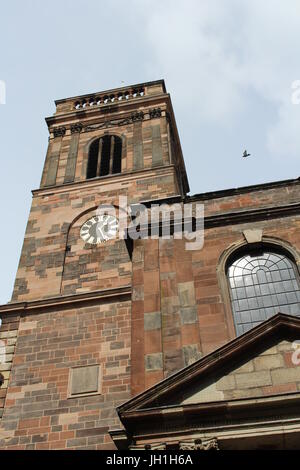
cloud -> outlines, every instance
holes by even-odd
[[[277,0],[250,0],[229,0],[225,2],[220,0],[166,0],[159,2],[134,0],[135,6],[144,24],[146,37],[151,53],[148,65],[149,70],[161,70],[172,92],[172,97],[176,96],[176,108],[183,109],[188,108],[192,111],[200,126],[204,123],[234,125],[251,104],[254,95],[267,106],[274,106],[275,113],[271,122],[265,124],[265,138],[266,146],[272,156],[294,157],[300,155],[300,105],[293,105],[291,101],[291,85],[294,80],[300,79],[299,48],[300,34],[299,0],[291,0],[284,2]]]

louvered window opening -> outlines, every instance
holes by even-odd
[[[99,139],[95,140],[91,145],[89,151],[88,165],[87,172],[87,179],[104,176],[108,175],[113,174],[121,173],[122,142],[121,138],[116,136],[104,136]]]

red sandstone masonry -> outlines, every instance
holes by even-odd
[[[205,203],[205,217],[223,216],[223,226],[206,229],[203,250],[185,251],[185,240],[138,240],[134,242],[132,257],[123,242],[110,242],[99,247],[86,247],[78,235],[82,223],[93,215],[99,203],[118,205],[118,197],[127,195],[129,204],[175,196],[188,190],[187,184],[181,188],[185,175],[179,143],[171,134],[177,131],[168,96],[163,92],[163,83],[149,85],[145,99],[139,98],[127,104],[76,111],[72,100],[58,101],[56,118],[49,118],[50,141],[41,188],[33,192],[33,199],[12,301],[23,302],[74,295],[74,303],[66,307],[41,307],[33,312],[25,306],[21,318],[15,313],[3,313],[0,337],[7,344],[7,362],[1,370],[5,380],[0,390],[0,409],[5,406],[0,426],[0,448],[19,449],[110,449],[114,447],[108,431],[121,426],[116,414],[116,406],[234,338],[231,316],[226,310],[217,270],[221,255],[231,246],[244,240],[243,230],[260,228],[265,236],[284,241],[300,252],[300,213],[275,218],[267,212],[253,223],[248,219],[229,221],[229,214],[299,203],[300,181],[191,197],[192,201]],[[121,134],[123,139],[122,174],[85,181],[89,142],[107,132]],[[68,399],[69,368],[100,364],[102,373],[101,394]],[[74,182],[64,185],[70,145],[72,138],[70,126],[80,121],[85,125],[99,125],[98,129],[80,133]],[[87,301],[76,305],[76,294],[121,288],[132,284],[132,301]],[[295,391],[298,383],[283,384],[274,382],[260,390],[265,395]],[[52,156],[60,158],[52,187],[45,187]],[[140,169],[135,168],[134,143],[142,144],[143,149]],[[293,366],[290,351],[283,351],[285,369],[289,374]],[[158,145],[162,150],[160,167],[153,160],[153,148]],[[67,128],[63,136],[55,137],[54,128],[63,123]],[[143,121],[134,121],[130,113],[143,110],[145,115]],[[149,115],[152,106],[161,106],[161,117]],[[129,121],[110,124],[116,118],[125,118]],[[136,143],[137,129],[142,141]],[[156,143],[151,140],[155,133]]]
[[[152,335],[147,331],[142,332],[143,319],[147,311],[156,311],[159,305],[156,301],[156,282],[154,282],[152,295],[147,298],[133,302],[134,314],[139,320],[138,332],[132,332],[138,338],[132,345],[132,358],[134,365],[132,372],[133,394],[141,393],[145,387],[145,375],[149,374],[143,366],[143,355],[148,353],[160,352],[165,359],[163,369],[164,376],[183,367],[184,346],[194,346],[193,353],[198,350],[198,356],[207,354],[233,339],[225,312],[224,297],[220,289],[220,281],[218,277],[216,268],[223,252],[231,245],[244,240],[243,230],[259,228],[263,230],[263,235],[289,243],[296,250],[300,250],[300,217],[294,216],[248,223],[242,223],[209,229],[205,230],[205,242],[202,250],[186,252],[182,240],[161,240],[159,244],[160,276],[160,298],[162,306],[166,313],[162,320],[162,336],[160,349],[158,336]],[[195,290],[194,305],[197,311],[197,319],[196,323],[181,324],[179,317],[180,306],[178,300],[178,291],[180,285],[189,286]],[[156,247],[147,240],[139,241],[139,252],[143,253],[144,258],[156,260]],[[133,276],[133,287],[143,288],[142,274],[146,270],[139,263],[138,274]],[[287,366],[290,366],[290,358],[286,356]],[[161,371],[156,371],[157,376],[161,378]],[[138,265],[134,263],[133,268],[134,272]]]
[[[113,449],[114,445],[108,437],[107,429],[120,426],[115,410],[116,406],[127,400],[130,396],[130,302],[121,302],[50,312],[43,312],[22,318],[15,351],[13,368],[9,384],[5,409],[1,423],[0,433],[2,437],[1,448],[18,449],[58,449],[62,448]],[[103,376],[101,395],[68,399],[68,380],[70,366],[101,364]]]

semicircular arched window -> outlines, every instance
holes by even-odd
[[[106,135],[94,141],[93,141],[89,149],[87,172],[87,179],[104,176],[112,174],[116,174],[121,172],[122,146],[122,140],[120,137],[113,135]]]
[[[264,248],[263,250],[244,253],[235,258],[230,264],[227,269],[227,275],[229,283],[231,298],[234,321],[237,335],[240,335],[279,312],[297,316],[300,316],[300,291],[299,278],[296,265],[291,259],[281,252],[271,249]]]

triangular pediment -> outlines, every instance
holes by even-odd
[[[122,405],[118,410],[120,415],[137,410],[141,410],[217,402],[223,402],[258,397],[266,397],[274,395],[298,392],[298,383],[300,383],[300,366],[297,362],[298,358],[300,364],[300,343],[298,355],[296,341],[300,341],[300,318],[279,313],[251,330],[215,351],[169,377]]]
[[[288,354],[292,352],[293,344],[292,338],[283,334],[282,337],[278,336],[266,340],[264,344],[257,345],[253,345],[252,350],[242,354],[239,358],[235,359],[209,373],[205,377],[196,379],[189,387],[182,387],[181,393],[176,396],[175,394],[173,403],[179,405],[197,404],[248,398],[266,396],[274,394],[281,390],[286,392],[292,390],[289,386],[289,378],[284,377],[284,373],[287,366],[286,359]],[[300,381],[300,369],[298,366],[294,382]],[[165,407],[168,403],[163,399],[160,404]]]

